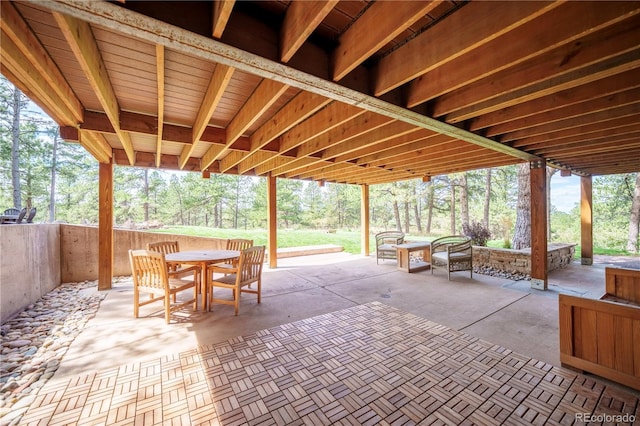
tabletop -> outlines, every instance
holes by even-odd
[[[426,248],[430,247],[431,243],[427,241],[417,241],[415,242],[406,243],[400,244],[395,244],[394,247],[399,248],[409,248],[407,249],[416,248]]]
[[[240,251],[230,250],[193,250],[191,251],[182,251],[171,253],[165,255],[165,260],[172,262],[215,262],[233,259],[240,257]]]

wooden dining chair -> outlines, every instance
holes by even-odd
[[[253,246],[253,240],[245,239],[227,239],[226,250],[242,251],[249,248]],[[221,273],[226,275],[230,273],[229,271],[237,266],[238,259],[234,260],[228,261],[212,265],[211,264],[209,268],[211,273]]]
[[[139,307],[158,301],[164,301],[165,321],[169,325],[171,313],[193,303],[193,310],[197,311],[198,288],[200,272],[200,266],[193,266],[188,268],[193,276],[193,280],[188,280],[169,277],[167,265],[163,253],[147,250],[129,250],[129,256],[131,265],[134,291],[134,317],[139,318]],[[177,293],[194,288],[193,298],[186,301],[177,302]],[[141,294],[148,293],[149,298],[141,301]],[[173,295],[173,304],[170,300]]]
[[[254,246],[242,251],[237,266],[229,270],[229,274],[221,277],[210,280],[210,289],[206,289],[209,299],[209,310],[212,303],[217,303],[230,305],[234,306],[236,316],[238,315],[240,299],[242,293],[249,293],[257,295],[257,303],[261,303],[261,281],[262,267],[264,262],[265,246]],[[216,298],[213,291],[216,287],[229,289],[232,290],[232,299],[226,299]],[[257,287],[255,290],[248,288],[251,283],[257,283]]]
[[[180,251],[178,241],[161,241],[147,244],[147,249],[152,251],[161,253],[165,255],[170,253],[174,253]],[[178,279],[191,276],[191,265],[184,265],[174,262],[167,262],[168,273],[170,278],[178,278]]]

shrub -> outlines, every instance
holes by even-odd
[[[491,233],[488,228],[487,228],[479,222],[474,222],[471,224],[464,223],[462,227],[464,235],[468,237],[472,240],[473,245],[482,246],[486,246],[488,241],[491,236]]]

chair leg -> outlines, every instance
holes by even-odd
[[[165,318],[166,324],[169,324],[170,320],[170,312],[171,308],[170,301],[170,294],[166,293],[165,294],[164,300],[165,314]],[[175,292],[174,295],[175,297]]]
[[[241,291],[240,287],[236,287],[233,291],[234,295],[234,299],[235,303],[234,304],[235,309],[235,313],[236,317],[238,315],[239,307],[239,303],[240,299]]]

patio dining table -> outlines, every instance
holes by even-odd
[[[202,277],[201,289],[203,310],[207,311],[208,305],[209,279],[207,271],[208,265],[239,259],[240,255],[240,251],[230,250],[193,250],[191,251],[181,251],[173,253],[169,253],[165,255],[165,261],[173,263],[200,265],[202,270]]]

